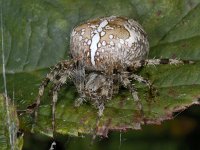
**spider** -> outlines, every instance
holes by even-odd
[[[175,59],[147,59],[149,51],[149,44],[146,33],[143,29],[141,25],[132,19],[130,19],[123,17],[110,16],[91,20],[77,26],[72,31],[70,39],[70,48],[72,59],[70,60],[64,60],[58,63],[47,75],[39,87],[39,91],[36,103],[35,118],[37,115],[37,110],[40,104],[41,98],[43,96],[45,87],[51,82],[53,83],[52,92],[52,125],[54,131],[55,125],[55,107],[58,97],[58,93],[63,84],[65,84],[68,79],[71,79],[75,85],[80,97],[75,100],[74,106],[79,107],[85,101],[89,101],[98,111],[98,116],[102,117],[106,102],[112,99],[113,95],[118,93],[119,86],[121,85],[128,89],[132,95],[133,99],[136,104],[136,109],[142,113],[142,105],[136,89],[130,80],[135,80],[145,84],[151,91],[152,87],[151,82],[136,74],[136,71],[143,66],[165,64],[179,64],[190,63],[190,61],[186,61]]]

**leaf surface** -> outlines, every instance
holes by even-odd
[[[14,149],[18,150],[22,149],[23,144],[23,140],[22,136],[17,137],[17,133],[19,128],[19,122],[18,117],[16,112],[16,108],[10,103],[10,99],[6,100],[8,101],[8,108],[6,105],[6,101],[5,97],[1,94],[0,95],[0,121],[1,119],[0,127],[0,140],[1,150],[5,150]]]
[[[151,47],[150,50],[149,58],[177,58],[196,61],[196,63],[191,65],[181,65],[175,66],[169,65],[143,68],[138,74],[151,80],[154,84],[159,94],[153,100],[149,100],[148,90],[143,84],[134,83],[138,90],[143,106],[146,124],[156,124],[160,123],[164,120],[171,119],[174,112],[181,111],[193,104],[197,104],[200,97],[200,63],[198,62],[200,58],[200,29],[200,5],[198,0],[170,0],[156,1],[134,0],[103,0],[99,1],[89,0],[62,0],[58,1],[48,0],[36,0],[32,1],[22,0],[8,0],[1,2],[3,17],[2,21],[3,29],[2,33],[4,46],[7,80],[9,95],[15,92],[16,105],[18,109],[26,109],[27,106],[33,103],[37,95],[39,85],[51,66],[55,65],[59,61],[65,59],[69,59],[69,43],[70,33],[73,27],[78,24],[92,18],[111,15],[126,16],[134,19],[141,23],[148,35]],[[64,134],[68,134],[77,136],[81,133],[93,133],[96,126],[97,112],[90,104],[84,104],[78,109],[73,107],[74,100],[78,97],[76,90],[73,84],[70,83],[59,92],[59,100],[56,107],[56,132]],[[119,93],[111,101],[106,104],[106,109],[98,127],[98,134],[106,136],[109,130],[140,129],[140,124],[144,123],[136,112],[133,100],[127,89],[121,89]],[[48,95],[48,90],[46,90],[46,94],[39,109],[39,117],[34,131],[49,135],[52,135],[51,124],[51,96]],[[30,131],[33,124],[33,119],[29,114],[20,116],[20,128]],[[3,82],[0,80],[0,89],[3,89]]]

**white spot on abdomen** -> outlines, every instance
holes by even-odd
[[[108,38],[113,39],[114,36],[112,34],[108,36],[110,37]]]
[[[82,36],[79,36],[79,41],[80,41],[84,38]]]
[[[110,45],[114,46],[114,42],[112,41],[111,40]]]
[[[92,41],[90,47],[91,57],[91,61],[92,65],[95,65],[95,59],[94,61],[95,54],[97,50],[99,41],[100,41],[100,34],[103,34],[101,33],[104,27],[107,27],[105,26],[109,23],[107,22],[109,21],[105,20],[101,22],[98,27],[96,31],[95,29],[94,33],[96,34],[92,35]],[[100,48],[100,45],[99,46]]]
[[[101,43],[99,41],[98,45],[98,48],[101,47]]]
[[[87,43],[89,45],[91,45],[91,40],[88,40]]]
[[[73,28],[72,34],[70,35],[75,36],[76,32]]]
[[[104,46],[106,46],[106,41],[103,41],[102,44]]]
[[[109,23],[107,22],[109,21],[105,20],[101,22],[97,30],[99,32],[103,31],[102,30],[102,28],[103,28]]]
[[[105,33],[103,30],[100,34],[101,34],[102,37],[103,35],[104,37]]]
[[[135,30],[129,28],[129,25],[125,24],[124,27],[129,31],[130,35],[130,37],[129,38],[124,41],[126,41],[128,46],[131,47],[133,43],[137,43],[138,41],[139,38],[140,40],[140,35],[136,32],[135,31]]]
[[[97,50],[97,44],[98,44],[100,40],[100,36],[98,32],[96,32],[96,33],[92,38],[92,42],[90,47],[91,55],[91,61],[92,65],[95,65],[94,57]]]
[[[122,39],[120,39],[120,43],[123,44],[124,44],[124,40]]]

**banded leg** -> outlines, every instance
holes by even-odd
[[[137,74],[133,74],[129,77],[132,78],[140,83],[142,83],[146,85],[148,87],[149,91],[149,98],[148,96],[149,99],[156,98],[154,97],[158,94],[156,88],[154,86],[149,80],[145,79],[141,76],[135,75]]]
[[[58,80],[60,81],[53,86],[54,87],[52,91],[52,129],[54,133],[55,130],[55,117],[56,105],[58,97],[58,91],[60,91],[60,89],[66,81],[67,79],[67,75],[63,75],[61,78],[61,80]]]
[[[60,67],[61,65],[59,64],[63,62],[61,62],[57,64],[50,72],[50,73],[47,74],[46,77],[42,82],[39,88],[38,96],[37,97],[35,106],[34,111],[35,112],[34,117],[34,123],[36,123],[38,114],[38,108],[41,102],[41,97],[43,96],[45,88],[48,86],[49,82],[52,82],[59,73],[60,71],[58,70],[62,68]]]
[[[100,103],[98,107],[98,116],[101,117],[103,116],[103,112],[105,108],[104,103]]]
[[[102,82],[103,84],[101,88],[100,86],[101,92],[100,96],[101,95],[100,99],[93,100],[95,101],[94,105],[98,110],[98,116],[96,122],[96,129],[95,127],[92,141],[93,142],[97,135],[98,131],[99,124],[104,112],[105,106],[106,101],[111,99],[113,94],[112,91],[113,93],[113,76],[110,76],[105,79],[107,80]]]
[[[100,96],[101,94],[100,100],[97,100],[98,108],[97,106],[98,110],[98,115],[99,117],[103,116],[103,112],[105,108],[105,102],[108,102],[106,101],[112,99],[113,91],[113,77],[114,76],[110,75],[107,77],[106,78],[105,82],[103,79],[102,84],[101,88],[100,86],[101,91],[100,94],[101,92]]]
[[[142,83],[146,85],[146,87],[147,85],[150,90],[152,87],[152,83],[148,80],[145,79],[141,76],[134,74],[133,74],[129,77],[132,78],[140,83]]]
[[[148,65],[152,65],[167,64],[175,65],[182,64],[191,64],[195,62],[187,60],[173,59],[147,59],[146,61],[145,59],[145,64]]]
[[[156,66],[154,65],[167,64],[175,65],[182,64],[192,64],[195,62],[188,60],[172,59],[145,59],[147,60],[142,60],[134,61],[133,63],[133,67],[135,68],[139,68],[143,66],[149,66],[153,65]]]
[[[49,82],[57,82],[57,78],[63,73],[61,72],[69,71],[71,73],[73,62],[71,61],[61,61],[63,62],[59,62],[50,72],[51,73],[48,73],[46,77],[42,82],[39,88],[38,97],[37,95],[36,103],[32,105],[34,105],[33,111],[35,112],[34,117],[34,122],[36,123],[37,118],[38,114],[38,108],[40,104],[41,100],[42,95],[43,96],[45,88],[47,87]],[[31,110],[26,110],[29,111]]]
[[[103,112],[105,108],[104,103],[102,102],[98,102],[100,101],[96,100],[95,104],[93,104],[98,110],[98,114],[96,122],[96,128],[94,128],[92,140],[92,144],[93,143],[96,137],[98,132],[98,128],[100,121],[101,117],[103,116]]]
[[[82,105],[84,101],[85,102],[86,101],[85,98],[85,96],[80,96],[79,98],[75,99],[74,106],[74,107],[78,107]]]
[[[133,98],[136,105],[136,108],[139,112],[140,111],[141,116],[143,117],[144,114],[141,101],[138,96],[138,93],[134,87],[131,83],[128,77],[128,74],[121,74],[120,79],[120,80],[124,87],[128,88],[131,93]]]

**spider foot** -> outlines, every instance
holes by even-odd
[[[37,105],[38,104],[34,103],[28,106],[27,107],[25,111],[26,113],[31,114],[32,114],[36,111]]]
[[[96,122],[96,127],[94,129],[92,139],[91,145],[93,143],[96,138],[98,131],[99,124],[100,122],[101,117],[102,119],[104,109],[105,109],[104,103],[102,103],[96,106],[98,110],[98,116]]]
[[[85,98],[80,97],[76,99],[74,103],[74,107],[78,107],[82,105],[84,101],[85,102],[86,101]]]
[[[98,116],[101,117],[103,116],[103,112],[105,108],[103,103],[99,105],[98,108]]]
[[[149,89],[149,97],[148,95],[149,99],[153,99],[157,96],[159,95],[158,91],[155,86],[151,85]]]

